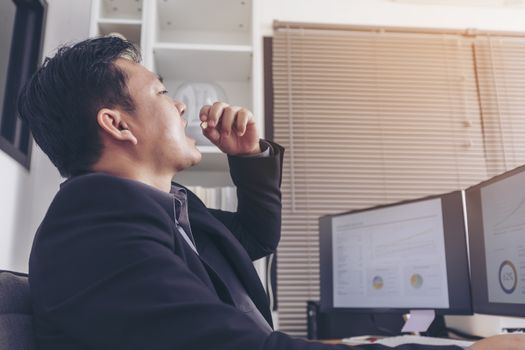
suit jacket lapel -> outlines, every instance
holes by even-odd
[[[272,321],[266,294],[252,262],[247,253],[240,243],[226,227],[221,222],[208,212],[206,208],[197,205],[193,205],[190,221],[199,252],[204,261],[213,267],[213,261],[210,261],[206,254],[206,245],[212,240],[220,245],[221,251],[228,252],[226,257],[230,262],[232,266],[237,273],[248,294],[265,319],[272,325]],[[209,235],[208,239],[200,235]]]

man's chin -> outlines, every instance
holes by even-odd
[[[201,162],[202,158],[202,154],[198,149],[196,146],[193,152],[192,151],[191,163],[189,167],[196,165]]]
[[[201,152],[197,150],[197,154],[192,165],[192,166],[197,164],[201,162],[202,158],[202,156]]]
[[[187,158],[185,162],[183,163],[179,163],[176,170],[177,173],[183,171],[192,167],[196,165],[202,160],[202,156],[200,152],[196,152],[196,154],[191,157]]]

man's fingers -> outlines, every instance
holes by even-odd
[[[234,124],[237,113],[240,108],[238,107],[233,106],[229,106],[224,109],[223,114],[220,121],[220,131],[226,135],[230,135],[231,132],[234,127]]]
[[[238,136],[243,136],[246,131],[246,127],[248,123],[252,118],[252,114],[247,109],[241,108],[237,113],[237,117],[235,121],[235,128]]]
[[[200,120],[203,122],[207,121],[209,112],[210,108],[211,110],[211,105],[205,105],[200,109],[199,116]]]
[[[224,109],[229,106],[225,103],[221,102],[215,102],[211,107],[209,111],[208,110],[208,115],[207,122],[209,127],[217,127],[220,123],[220,119],[222,116]]]
[[[220,135],[219,131],[215,128],[203,128],[203,133],[212,143],[217,144],[220,140]],[[208,122],[203,122],[206,123]]]
[[[216,102],[212,105],[206,105],[201,108],[199,115],[201,122],[201,127],[205,136],[213,142],[218,142],[222,134],[229,137],[233,132],[238,136],[242,136],[245,134],[248,124],[253,122],[253,116],[249,110],[236,106],[231,106],[222,102]]]

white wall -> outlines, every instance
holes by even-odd
[[[16,11],[16,7],[14,3],[10,1],[6,1],[4,2],[0,2],[0,42],[6,45],[3,47],[11,47],[11,40],[12,42],[11,34],[13,30],[15,11]],[[7,68],[9,60],[9,50],[0,50],[0,82],[5,82],[7,78]],[[3,107],[3,101],[5,90],[5,84],[0,84],[0,112]]]
[[[263,0],[259,2],[260,24],[260,29],[264,35],[272,35],[272,23],[274,19],[285,21],[346,24],[435,28],[470,28],[513,31],[525,31],[525,8],[466,6],[421,5],[415,3],[406,3],[387,0]]]
[[[7,155],[0,151],[0,222],[0,269],[9,269],[13,267],[11,263],[12,247],[15,229],[15,216],[19,202],[18,189],[20,183],[24,182],[28,176],[23,167],[19,165]]]
[[[514,31],[525,32],[525,7],[516,8],[472,6],[468,7],[454,6],[424,5],[419,4],[414,0],[410,3],[397,2],[386,0],[261,0],[259,4],[258,12],[261,19],[259,30],[263,35],[272,36],[272,24],[274,20],[301,22],[361,25],[459,29],[471,28],[504,31]],[[459,316],[447,317],[447,323],[451,326],[476,334],[486,336],[497,333],[503,327],[525,327],[525,319],[505,318],[478,315],[474,316]]]
[[[17,199],[16,190],[18,179],[22,170],[14,161],[4,153],[0,152],[0,213],[0,222],[2,223],[0,231],[0,268],[7,265],[11,255],[10,251],[13,228],[13,221]],[[2,2],[0,5],[0,35],[2,43],[6,43],[10,46],[11,42],[11,38],[5,37],[11,33],[14,20],[14,3]],[[5,82],[9,57],[7,50],[3,50],[0,54],[0,82]],[[2,111],[5,88],[4,84],[0,84],[0,111]]]
[[[0,150],[0,172],[1,176],[0,189],[0,269],[10,269],[20,271],[27,271],[28,259],[33,236],[47,208],[58,188],[58,184],[62,181],[57,171],[40,149],[35,145],[33,149],[33,153],[30,173]],[[59,44],[83,39],[87,37],[89,28],[89,19],[91,4],[91,0],[47,0],[48,6],[44,44],[44,55],[50,55]]]

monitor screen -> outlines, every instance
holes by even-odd
[[[469,239],[474,311],[480,313],[515,316],[525,316],[525,167],[520,167],[481,183],[466,190],[466,200],[469,235]]]
[[[439,196],[430,197],[335,215],[324,216],[320,219],[321,309],[353,310],[361,312],[366,310],[404,312],[414,309],[433,309],[442,314],[471,314],[468,263],[462,193],[458,191]]]

